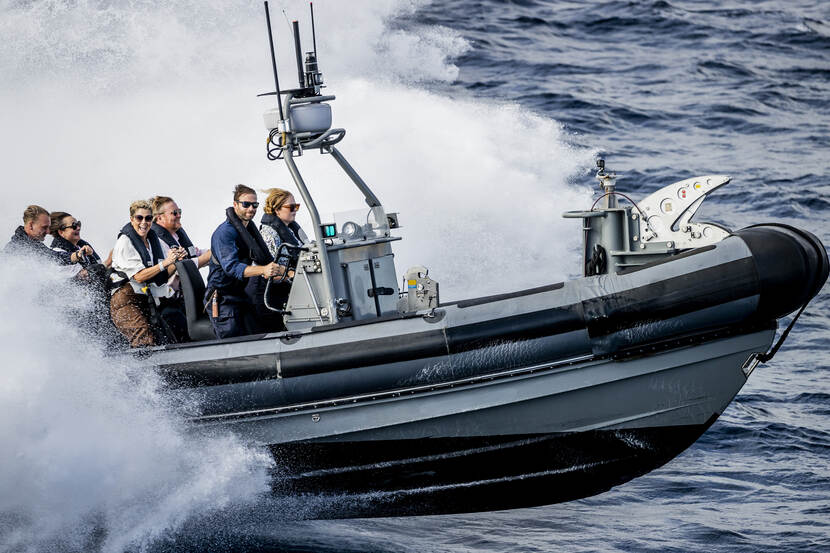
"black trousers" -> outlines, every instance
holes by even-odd
[[[219,291],[218,316],[214,318],[211,304],[206,305],[217,338],[226,338],[260,333],[255,316],[255,310],[247,297],[223,296]]]
[[[279,332],[285,330],[282,314],[277,313],[265,307],[265,292],[267,281],[261,277],[251,278],[246,288],[246,292],[254,307],[257,332],[262,333]],[[276,283],[276,279],[269,288],[268,301],[270,306],[279,309],[283,309],[287,301],[291,286],[289,282]]]

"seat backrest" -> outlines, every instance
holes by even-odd
[[[215,338],[207,315],[204,308],[205,285],[201,275],[192,261],[187,260],[175,262],[176,267],[180,280],[181,290],[185,305],[188,331],[192,340],[210,339]]]

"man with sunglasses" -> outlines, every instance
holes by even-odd
[[[203,250],[195,246],[188,235],[182,227],[181,221],[183,212],[172,198],[164,196],[156,196],[150,200],[153,212],[154,220],[151,228],[160,239],[163,254],[166,255],[170,249],[180,247],[186,250],[188,257],[199,269],[208,264],[211,254],[211,250]],[[173,274],[168,283],[174,290],[180,291],[179,274]]]
[[[255,190],[242,184],[235,186],[233,206],[226,210],[226,219],[214,232],[211,239],[211,253],[205,303],[217,338],[225,338],[256,333],[257,327],[252,300],[246,293],[246,285],[251,277],[272,278],[281,274],[283,268],[275,263],[255,224],[250,224],[256,214],[259,205]]]

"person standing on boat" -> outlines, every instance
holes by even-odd
[[[252,188],[240,184],[235,187],[232,207],[227,208],[225,221],[218,226],[211,239],[211,255],[205,300],[216,337],[224,338],[257,333],[254,307],[250,298],[246,293],[246,285],[251,277],[271,278],[281,275],[283,268],[276,264],[255,225],[250,224],[259,206],[256,193]]]
[[[271,255],[284,270],[288,270],[289,260],[284,249],[278,257],[280,247],[283,243],[292,246],[300,246],[309,240],[295,219],[300,204],[296,202],[291,192],[278,188],[273,188],[266,191],[268,195],[264,203],[264,212],[259,229]],[[265,332],[275,332],[285,330],[282,315],[272,311],[265,306],[264,298],[266,280],[256,279],[252,293],[259,324]],[[278,284],[273,282],[268,291],[268,304],[273,307],[282,309],[287,302],[290,291],[291,283],[286,280]],[[293,271],[289,270],[288,277],[293,277]]]
[[[156,309],[152,287],[166,289],[168,279],[175,271],[175,262],[188,254],[183,248],[171,248],[167,255],[163,255],[159,239],[151,229],[152,221],[152,211],[149,202],[140,199],[130,205],[130,222],[121,229],[112,254],[112,268],[116,273],[120,272],[126,281],[113,292],[110,304],[111,318],[118,329],[128,339],[132,347],[155,345],[158,340],[154,333],[159,333],[161,338],[178,339],[186,335],[186,318],[175,306],[166,306],[160,302]],[[155,324],[151,324],[153,309],[156,313]],[[174,334],[172,338],[164,334]]]

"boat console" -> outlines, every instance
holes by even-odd
[[[325,324],[329,319],[328,307],[317,299],[326,296],[326,281],[323,275],[321,256],[327,256],[337,320],[363,320],[397,313],[399,292],[391,243],[401,238],[391,236],[390,220],[396,225],[397,215],[387,216],[381,205],[365,209],[335,214],[335,222],[320,225],[322,249],[316,240],[300,253],[296,268],[296,272],[284,315],[285,326],[290,330]]]
[[[261,96],[277,96],[277,105],[263,113],[264,124],[268,131],[267,152],[268,159],[284,161],[311,215],[314,238],[295,254],[296,270],[286,306],[267,306],[282,314],[287,330],[294,330],[349,321],[360,321],[437,306],[437,285],[427,277],[427,270],[422,267],[410,268],[405,279],[408,291],[401,297],[391,243],[401,238],[391,236],[391,230],[399,227],[397,213],[387,213],[377,196],[335,146],[345,138],[346,129],[332,127],[331,103],[335,95],[323,95],[324,81],[319,69],[315,38],[313,51],[306,52],[303,65],[298,22],[293,23],[294,40],[298,74],[298,89],[280,90],[269,15],[266,9],[276,90]],[[332,157],[363,195],[367,208],[335,214],[333,222],[322,222],[312,195],[293,159],[313,150]]]

